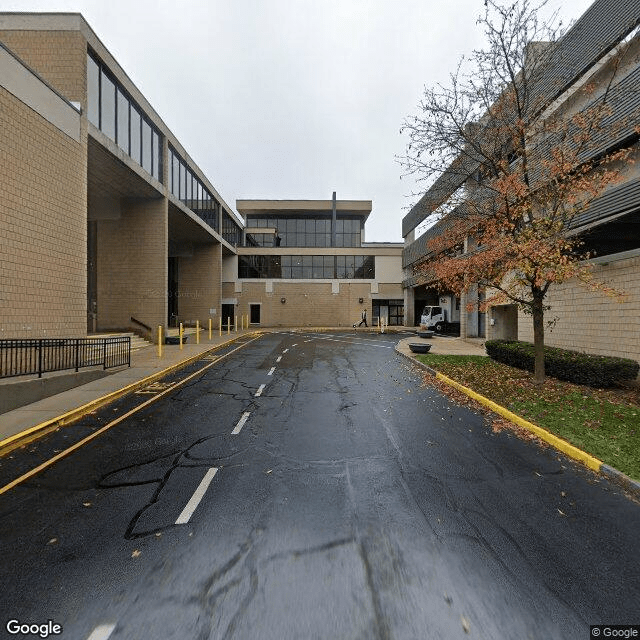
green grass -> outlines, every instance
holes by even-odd
[[[595,389],[548,378],[542,387],[535,386],[531,374],[493,361],[489,358],[481,356],[435,355],[416,356],[422,362],[514,412],[518,415],[566,440],[572,444],[636,479],[640,479],[640,391],[637,387],[621,389]]]

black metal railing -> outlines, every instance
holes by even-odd
[[[0,339],[0,378],[37,374],[40,378],[43,373],[73,369],[77,371],[81,368],[93,366],[101,366],[105,369],[131,364],[131,337],[119,337],[106,338],[18,339]]]

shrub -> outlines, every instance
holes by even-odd
[[[640,364],[635,360],[597,355],[545,346],[544,350],[545,366],[545,373],[552,377],[569,382],[601,388],[613,386],[619,381],[636,379],[640,370]],[[501,339],[486,341],[485,346],[487,353],[492,359],[507,365],[533,372],[535,361],[534,345],[531,343]]]

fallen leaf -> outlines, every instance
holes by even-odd
[[[83,506],[87,507],[91,506],[92,503],[90,502],[83,502]]]
[[[557,509],[558,513],[563,516],[566,516],[566,514],[559,509]]]
[[[161,538],[162,534],[161,532],[157,532],[156,534],[155,532],[155,536],[159,538],[160,536]]]
[[[461,616],[462,627],[463,627],[464,632],[468,634],[470,630],[470,625],[468,620],[463,616]]]
[[[272,469],[269,469],[265,471],[265,475],[266,473],[267,475],[272,473]]]
[[[57,538],[53,538],[49,540],[47,544],[49,545],[54,544],[58,542],[58,540]]]
[[[137,548],[136,550],[134,550],[131,556],[132,558],[136,558],[140,556],[141,554],[141,550],[140,552]]]

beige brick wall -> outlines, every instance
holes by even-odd
[[[366,307],[368,321],[371,325],[372,308],[371,283],[340,282],[339,294],[333,294],[331,282],[296,282],[273,280],[273,292],[266,292],[266,281],[255,282],[247,281],[242,282],[242,292],[236,292],[233,283],[223,283],[223,298],[235,298],[239,302],[235,310],[239,316],[249,314],[249,305],[253,303],[261,303],[261,326],[350,326],[355,322],[359,322],[362,309]],[[402,299],[402,290],[400,285],[380,285],[377,298],[387,297],[397,299]],[[359,297],[363,297],[363,304],[359,303]],[[286,303],[281,303],[282,297],[286,298]]]
[[[153,328],[167,323],[168,245],[168,206],[165,198],[136,202],[121,202],[122,217],[118,220],[99,220],[97,231],[97,276],[98,284],[97,307],[98,330],[118,330],[137,327],[130,320],[131,316]]]
[[[607,265],[595,265],[594,277],[628,293],[627,302],[620,303],[600,293],[590,291],[574,282],[569,282],[551,287],[547,300],[552,309],[545,314],[545,320],[558,319],[552,331],[545,327],[545,341],[547,345],[598,354],[630,358],[640,361],[640,256],[612,261]],[[518,319],[518,336],[520,340],[533,341],[532,318],[520,312]]]
[[[50,85],[70,101],[77,101],[85,106],[86,66],[87,43],[82,34],[76,31],[43,31],[1,30],[0,40]]]
[[[70,138],[0,87],[0,165],[2,172],[0,189],[0,338],[72,336],[86,335],[86,178],[87,174],[86,131],[82,130],[80,144]]]
[[[221,310],[221,244],[215,244],[198,246],[194,248],[194,253],[192,257],[179,257],[179,292],[178,311],[179,321],[194,325],[198,319],[202,326],[206,328],[210,317],[216,327]],[[210,309],[215,309],[215,314],[210,313]]]

